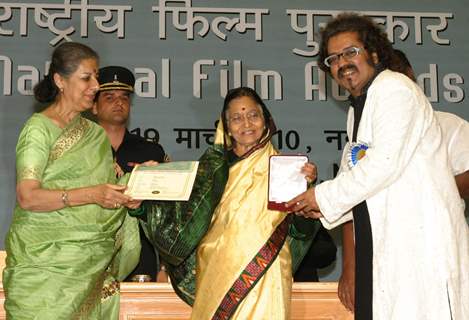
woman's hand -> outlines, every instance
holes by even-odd
[[[127,201],[125,202],[120,202],[120,205],[122,205],[130,209],[135,209],[139,208],[143,200],[136,200],[129,197]],[[158,165],[158,162],[157,161],[149,160],[138,165],[145,166],[154,166]]]
[[[159,164],[158,162],[153,160],[149,160],[149,161],[144,162],[139,165],[146,166],[155,166]]]
[[[316,180],[317,176],[317,168],[315,164],[311,163],[305,163],[301,170],[302,173],[305,174],[305,179],[306,179],[308,183],[314,182]]]
[[[124,172],[117,162],[115,162],[114,165],[114,170],[116,174],[117,179],[118,178],[122,177],[125,173]]]
[[[124,194],[126,187],[125,185],[103,184],[92,187],[91,198],[93,202],[105,208],[114,209],[119,208],[127,203],[132,200],[131,197]]]
[[[131,209],[135,209],[139,208],[143,200],[137,200],[133,199],[124,204],[127,208]]]

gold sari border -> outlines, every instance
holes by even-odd
[[[24,180],[30,179],[35,180],[41,180],[42,174],[41,169],[40,169],[37,167],[26,167],[28,168],[24,168],[19,174],[17,178],[17,180],[18,182]]]
[[[49,157],[49,161],[53,161],[59,159],[65,152],[69,150],[81,139],[82,139],[85,133],[90,127],[90,123],[85,119],[80,116],[77,122],[64,129],[63,133],[57,140],[54,145],[52,149]]]
[[[114,280],[115,281],[110,282],[110,283],[103,286],[102,291],[101,301],[103,301],[112,296],[120,292],[120,284],[119,282]]]

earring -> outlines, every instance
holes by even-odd
[[[228,136],[232,137],[230,136],[232,136],[231,132],[228,132]]]
[[[59,90],[62,94],[63,93],[64,89],[61,87],[60,86]]]

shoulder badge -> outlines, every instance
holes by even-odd
[[[366,154],[366,152],[369,147],[370,146],[366,143],[358,142],[354,143],[351,143],[349,149],[347,158],[349,167],[351,168],[357,164],[359,160],[361,160]]]

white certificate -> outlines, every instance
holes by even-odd
[[[307,190],[307,182],[305,178],[305,174],[301,173],[301,169],[308,161],[308,157],[301,155],[278,155],[270,157],[269,166],[269,181],[268,208],[274,210],[286,210],[285,203],[303,192]]]
[[[133,199],[146,200],[174,200],[187,201],[190,196],[197,172],[199,161],[176,161],[174,162],[164,163],[153,166],[147,166],[137,165],[133,170],[130,177],[125,194],[130,195]]]

